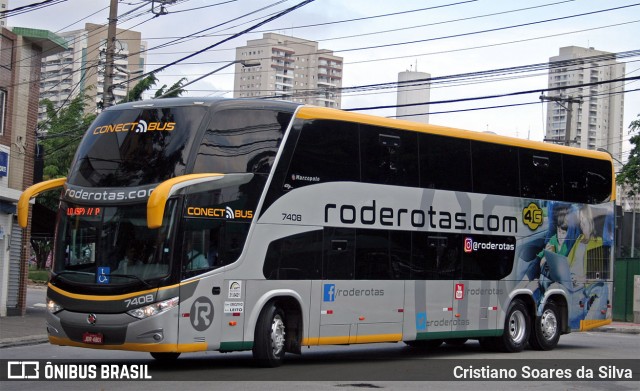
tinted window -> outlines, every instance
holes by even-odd
[[[563,200],[562,172],[562,156],[556,153],[526,149],[520,149],[519,155],[520,173],[521,197],[555,200]]]
[[[79,146],[69,177],[69,184],[92,187],[135,186],[158,183],[175,176],[184,174],[193,137],[200,125],[206,109],[202,107],[173,107],[144,109],[112,110],[102,112],[90,127]]]
[[[426,134],[420,134],[419,139],[420,161],[420,186],[424,188],[431,188],[458,191],[471,191],[471,159],[470,144],[469,140]]]
[[[507,145],[494,144],[474,141],[472,145],[473,189],[474,193],[492,194],[518,197],[520,194],[518,161],[518,149]]]
[[[324,235],[324,255],[323,278],[328,279],[337,279],[350,280],[354,278],[355,242],[355,229],[333,228],[325,228]]]
[[[411,278],[432,280],[443,279],[453,279],[459,274],[461,250],[456,240],[460,235],[445,234],[437,233],[413,232],[412,260],[412,271]]]
[[[513,266],[515,253],[515,246],[516,242],[514,237],[481,235],[455,235],[451,239],[452,244],[458,253],[462,261],[460,267],[459,278],[473,280],[498,280],[503,278],[510,274]]]
[[[270,171],[284,133],[291,119],[291,114],[269,110],[228,110],[215,113],[206,130],[201,144],[198,150],[194,168],[194,173],[236,173],[241,172],[266,173]]]
[[[323,232],[321,231],[313,231],[295,235],[274,241],[269,245],[263,269],[264,274],[267,279],[317,279],[321,278],[322,273],[322,254]]]
[[[393,279],[390,265],[388,231],[384,230],[358,230],[358,234],[356,242],[355,278],[363,280],[386,280]]]
[[[389,243],[390,261],[393,275],[391,279],[410,279],[412,270],[411,257],[411,249],[412,245],[411,236],[411,232],[407,231],[389,231]]]
[[[418,187],[418,158],[417,133],[365,125],[361,125],[360,130],[362,181],[371,183]]]
[[[612,167],[610,161],[589,159],[577,156],[563,155],[564,179],[564,190],[565,200],[570,202],[587,203],[592,204],[604,202],[610,199],[612,184]]]
[[[317,183],[336,181],[360,181],[358,125],[349,123],[333,121],[318,120],[304,123],[284,182],[284,189],[291,189]]]

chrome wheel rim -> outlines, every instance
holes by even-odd
[[[541,324],[541,330],[543,337],[547,340],[552,340],[555,336],[557,332],[558,328],[558,324],[557,319],[554,312],[548,309],[543,312],[540,320]]]
[[[272,322],[271,329],[271,342],[273,354],[276,356],[280,355],[284,348],[285,340],[285,327],[283,319],[280,315],[275,315]]]
[[[509,319],[509,330],[510,336],[513,342],[519,344],[523,342],[525,337],[525,329],[526,325],[525,318],[524,314],[520,311],[514,311],[511,315]]]

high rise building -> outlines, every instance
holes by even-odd
[[[341,92],[335,90],[342,86],[343,57],[334,56],[332,51],[318,48],[318,42],[272,33],[265,33],[261,39],[249,40],[246,46],[236,48],[236,62],[234,84],[234,97],[276,97],[285,100],[327,107],[341,108]]]
[[[545,141],[564,143],[568,139],[571,146],[588,149],[605,149],[618,161],[622,161],[622,153],[624,129],[623,117],[624,99],[624,87],[622,82],[606,83],[575,88],[569,86],[608,81],[621,78],[625,75],[625,65],[616,61],[615,56],[608,52],[574,46],[560,48],[559,55],[549,58],[550,63],[554,63],[549,73],[548,86],[552,88],[567,86],[567,88],[547,93],[550,98],[563,98],[559,101],[550,101],[547,106],[546,129]],[[569,135],[566,137],[568,99],[573,100]]]
[[[429,104],[417,104],[422,103],[429,102],[430,98],[430,83],[425,79],[430,79],[431,75],[428,73],[413,71],[406,71],[398,73],[397,103],[396,114],[397,119],[407,120],[425,123],[429,123]],[[411,104],[411,106],[403,106],[403,105]]]
[[[82,91],[95,103],[96,111],[102,99],[105,67],[107,26],[87,23],[84,29],[65,32],[57,34],[66,40],[68,49],[61,53],[45,57],[42,61],[41,88],[41,99],[49,99],[57,108],[65,104]],[[114,103],[124,99],[127,93],[129,81],[132,74],[137,74],[143,71],[146,59],[145,49],[147,43],[142,41],[140,32],[128,30],[117,29],[115,54],[114,59]],[[40,107],[39,117],[41,121],[44,116],[44,108]]]

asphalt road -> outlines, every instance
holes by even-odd
[[[600,390],[604,389],[633,390],[640,388],[640,382],[619,381],[622,376],[598,380],[598,368],[605,370],[631,368],[636,379],[640,377],[638,354],[640,350],[640,336],[629,334],[586,332],[562,336],[559,346],[549,353],[529,350],[516,354],[508,354],[484,352],[476,341],[470,341],[462,346],[446,346],[430,351],[419,351],[401,344],[386,344],[314,347],[304,350],[302,356],[288,355],[286,364],[280,368],[268,369],[254,367],[250,352],[242,352],[225,354],[214,352],[186,354],[170,365],[159,365],[147,353],[91,350],[45,344],[1,349],[2,360],[71,360],[75,363],[91,363],[99,366],[117,363],[140,364],[147,366],[155,380],[139,381],[10,381],[0,387],[7,390],[30,390],[40,387],[57,390],[162,390],[166,389],[195,390],[203,389],[220,390],[360,390],[364,388],[401,390],[428,389],[449,390],[470,388],[474,391],[522,388],[529,390],[561,389],[568,390]],[[520,376],[525,366],[529,367],[527,380],[515,381],[489,381],[484,377],[474,378],[472,382],[457,380],[451,374],[456,366],[460,370],[476,368],[502,369],[515,368]],[[578,367],[595,368],[595,381],[584,382],[576,377]],[[544,380],[544,371],[559,371],[566,375],[553,381]],[[429,379],[446,379],[434,382]]]

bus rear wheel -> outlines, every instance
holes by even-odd
[[[265,367],[275,367],[280,366],[284,361],[286,336],[285,325],[285,315],[284,311],[273,303],[271,303],[264,307],[260,315],[256,326],[253,350],[253,356],[259,365]]]
[[[510,304],[506,315],[503,335],[498,338],[498,347],[500,351],[511,353],[523,351],[529,338],[530,330],[529,324],[531,324],[528,310],[525,304],[520,299],[515,299]]]
[[[544,307],[541,316],[535,318],[533,327],[529,341],[530,346],[535,350],[540,350],[545,351],[554,349],[557,345],[560,337],[561,328],[560,317],[557,305],[552,301],[548,301]]]

